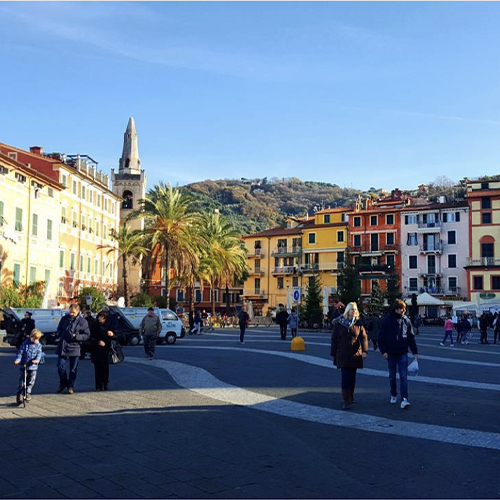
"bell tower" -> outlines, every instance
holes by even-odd
[[[122,155],[119,161],[119,168],[117,174],[113,168],[111,173],[113,192],[123,198],[120,209],[120,226],[127,223],[132,230],[142,230],[144,227],[144,220],[138,219],[126,222],[127,217],[135,210],[139,209],[138,201],[145,197],[147,182],[145,172],[141,167],[141,162],[139,157],[138,142],[134,118],[130,117],[124,136]],[[128,280],[129,296],[132,296],[140,292],[140,285],[142,276],[141,265],[140,261],[136,266],[129,262],[127,271],[128,275]],[[118,290],[123,293],[123,280],[122,278],[123,268],[120,260],[119,264],[118,285]]]

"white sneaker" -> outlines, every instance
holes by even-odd
[[[445,345],[442,341],[440,344],[441,346],[445,346]]]
[[[240,341],[240,344],[245,344],[245,342],[244,341]]]
[[[395,397],[391,396],[390,403],[392,404],[396,404],[397,402],[397,397]]]
[[[452,347],[456,344],[451,343],[453,344],[450,344],[450,347]]]
[[[401,404],[401,409],[405,409],[409,407],[410,407],[410,402],[405,398],[403,398]]]

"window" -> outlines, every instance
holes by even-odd
[[[46,286],[49,282],[50,284],[50,272],[51,274],[50,270],[46,269],[45,272],[45,279],[44,279]]]
[[[455,268],[457,267],[456,256],[455,254],[449,254],[448,257],[448,268]]]
[[[195,291],[195,302],[201,302],[202,298],[201,290],[197,289]]]
[[[1,174],[5,175],[9,173],[9,170],[5,167],[1,165],[0,166],[0,174]]]
[[[87,257],[87,273],[90,274],[91,272],[91,257]]]
[[[354,235],[354,247],[360,247],[361,245],[361,235]]]
[[[76,180],[73,180],[72,185],[72,191],[74,195],[77,195],[77,184]]]
[[[99,195],[97,195],[97,206],[100,207],[101,201],[101,196]]]
[[[58,285],[58,296],[61,297],[64,295],[64,285],[61,281]]]
[[[108,225],[104,224],[103,229],[103,238],[106,239],[107,237],[107,226]]]
[[[16,208],[15,231],[23,231],[22,218],[23,220],[23,210],[20,208]]]
[[[61,269],[64,268],[65,252],[64,250],[60,250],[59,253],[59,266]]]
[[[2,226],[4,222],[4,202],[0,201],[0,226]]]
[[[51,241],[52,239],[52,230],[53,224],[52,220],[48,219],[47,222],[47,240]]]
[[[457,277],[449,277],[448,280],[448,287],[450,291],[456,292],[457,286]]]
[[[26,183],[27,177],[19,173],[16,173],[15,176],[16,180],[21,183]]]
[[[354,227],[360,227],[361,225],[361,217],[354,217],[353,222]]]
[[[86,187],[83,185],[82,184],[81,191],[82,193],[81,196],[84,201],[86,198]]]
[[[456,231],[448,231],[448,244],[456,244]]]
[[[29,280],[29,284],[32,284],[36,282],[36,274],[37,268],[33,266],[30,267]]]
[[[21,268],[20,264],[15,263],[14,266],[13,281],[16,286],[19,286],[20,284],[20,274]]]
[[[108,209],[108,202],[107,198],[104,198],[103,206],[105,211],[109,210]]]
[[[393,255],[388,255],[387,254],[386,259],[387,266],[394,270],[395,267],[395,256]]]
[[[417,224],[417,215],[413,214],[414,215],[405,215],[405,225],[413,224]]]
[[[326,214],[328,215],[324,215],[323,220],[324,224],[329,224],[330,222],[330,216],[331,218],[330,214]]]
[[[407,245],[410,246],[417,246],[418,244],[418,237],[417,233],[408,233],[407,241]]]
[[[294,287],[298,287],[299,285],[299,278],[297,277],[293,277],[292,280],[292,286]]]
[[[93,203],[93,192],[90,188],[89,190],[89,202],[92,203]]]
[[[378,224],[378,217],[377,215],[374,215],[370,216],[370,225],[373,226],[377,226]]]
[[[337,231],[337,242],[344,242],[344,232],[342,231]]]
[[[70,269],[71,271],[75,271],[75,268],[76,254],[72,252],[70,255]]]
[[[493,258],[494,256],[494,243],[482,243],[481,246],[481,257],[484,258]]]
[[[96,236],[99,237],[100,235],[100,222],[98,221],[96,221],[95,230],[96,228]]]
[[[279,289],[283,289],[284,287],[284,278],[280,277],[278,277],[277,280],[277,288]]]
[[[33,214],[32,221],[32,236],[37,236],[38,234],[38,216],[37,214]]]
[[[94,264],[94,275],[96,275],[97,277],[98,273],[99,263],[98,259],[95,259]]]
[[[68,187],[68,180],[67,175],[63,174],[61,174],[61,183],[64,187]]]
[[[476,290],[483,290],[483,276],[473,276],[473,289]]]
[[[83,255],[80,255],[79,271],[82,272],[83,272],[84,268],[84,259]]]
[[[416,278],[409,278],[409,290],[410,292],[414,292],[418,291],[418,279]]]
[[[48,188],[48,196],[52,198],[54,197],[54,192],[52,188]]]
[[[481,215],[481,219],[483,224],[491,224],[492,222],[492,216],[491,212],[483,212]]]
[[[78,217],[77,212],[72,212],[72,227],[77,228],[78,228]]]
[[[81,228],[84,232],[86,229],[86,216],[82,214],[81,218],[81,222],[82,224]]]
[[[394,223],[394,215],[392,214],[388,214],[386,217],[386,224],[389,225],[393,225]]]
[[[500,276],[492,276],[491,279],[491,289],[494,290],[500,290]]]
[[[482,190],[486,190],[489,189],[489,182],[481,182],[481,188]]]
[[[344,263],[344,252],[337,252],[337,263]]]
[[[417,269],[418,262],[417,262],[418,260],[416,255],[410,255],[409,258],[409,269]]]
[[[491,198],[487,197],[483,197],[481,200],[481,208],[484,209],[491,209]]]
[[[309,233],[308,238],[309,245],[310,244],[316,244],[316,233]]]
[[[113,278],[113,267],[114,267],[112,262],[110,262],[109,267],[109,277],[112,278]]]
[[[61,223],[66,225],[67,221],[66,207],[61,207]]]
[[[180,289],[177,289],[177,300],[178,302],[186,300],[184,298],[184,291]],[[166,320],[165,316],[164,314],[164,317]],[[224,296],[226,295],[224,294],[223,294]]]
[[[395,242],[394,233],[387,233],[386,238],[386,244],[389,245],[394,245]]]
[[[8,157],[16,161],[17,161],[17,153],[15,152],[8,152]]]

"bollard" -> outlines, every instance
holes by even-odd
[[[295,337],[291,340],[291,350],[294,351],[304,351],[305,349],[305,342],[303,338],[299,336]]]

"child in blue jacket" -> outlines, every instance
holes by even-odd
[[[21,345],[18,351],[16,359],[14,362],[15,366],[21,365],[19,383],[17,393],[17,404],[19,405],[23,403],[22,395],[24,391],[24,365],[27,365],[27,377],[26,379],[27,395],[26,401],[31,401],[31,393],[35,383],[37,373],[38,365],[42,357],[42,346],[40,342],[42,335],[40,331],[35,329],[25,341]]]

